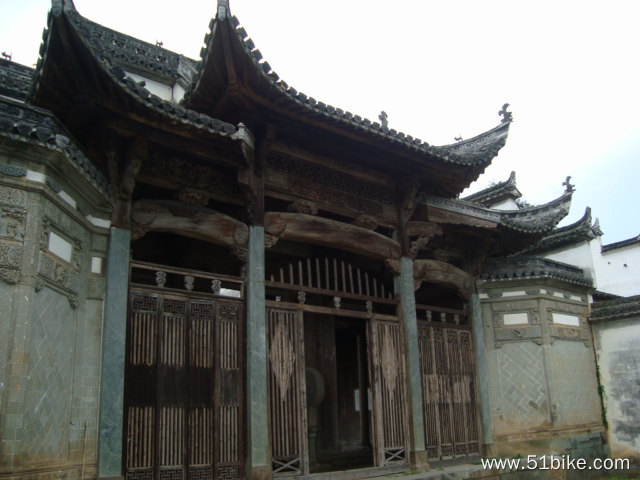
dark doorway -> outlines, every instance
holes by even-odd
[[[371,442],[371,418],[366,331],[366,320],[331,316],[305,312],[304,317],[305,341],[305,360],[307,383],[307,410],[310,472],[334,471],[369,467],[373,467],[373,454]]]

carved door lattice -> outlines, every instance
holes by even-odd
[[[458,328],[447,328],[431,326],[426,322],[419,321],[418,337],[423,385],[426,447],[429,458],[450,458],[479,453],[479,431],[477,421],[475,394],[475,363],[470,330]]]
[[[374,318],[369,322],[368,335],[373,403],[374,433],[373,437],[376,463],[377,466],[408,463],[409,440],[408,431],[407,395],[404,381],[405,377],[405,369],[400,322],[378,320]]]
[[[127,480],[200,480],[217,478],[239,479],[241,474],[241,354],[240,350],[242,303],[231,300],[205,300],[173,295],[164,295],[131,289],[128,325],[126,368],[126,410],[125,467]]]
[[[267,330],[269,373],[270,419],[270,428],[272,451],[272,468],[275,476],[307,474],[308,470],[306,411],[306,399],[304,369],[304,339],[302,313],[296,310],[267,307]]]

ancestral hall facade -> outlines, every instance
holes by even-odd
[[[0,478],[258,479],[351,471],[350,478],[390,474],[428,466],[430,461],[472,457],[565,451],[590,456],[603,455],[602,425],[591,336],[586,321],[591,284],[581,269],[534,257],[505,258],[538,242],[568,213],[573,189],[567,180],[564,195],[544,205],[521,209],[490,208],[476,198],[457,198],[481,174],[506,142],[512,116],[504,107],[499,125],[474,138],[438,147],[303,95],[277,76],[223,0],[219,1],[200,59],[195,61],[83,19],[70,0],[53,0],[36,70],[0,60]]]

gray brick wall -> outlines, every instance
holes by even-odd
[[[80,211],[67,204],[44,182],[33,182],[21,177],[8,177],[0,174],[0,478],[9,479],[79,478],[83,469],[87,479],[95,475],[104,283],[103,275],[90,273],[91,256],[105,256],[107,231],[91,226]],[[73,245],[73,253],[70,263],[58,258],[47,251],[49,231],[57,232]],[[83,205],[82,211],[91,211],[91,206]]]
[[[557,340],[548,347],[548,373],[551,395],[552,409],[555,425],[560,428],[584,424],[598,424],[601,420],[601,413],[599,397],[596,393],[598,389],[593,348],[582,343],[561,340]]]

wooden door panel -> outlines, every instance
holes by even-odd
[[[307,474],[308,470],[306,400],[304,369],[304,338],[302,313],[297,310],[267,307],[267,331],[269,374],[270,423],[273,473],[277,476]]]
[[[404,350],[399,322],[395,321],[382,321],[374,319],[370,320],[368,328],[368,338],[370,362],[370,377],[373,398],[374,454],[377,466],[383,466],[408,462],[409,445],[408,428],[407,396],[405,383],[406,377],[404,358]]]
[[[239,301],[206,300],[177,295],[170,296],[133,289],[130,293],[130,311],[128,323],[126,381],[126,426],[125,469],[128,480],[170,480],[239,479],[241,475],[241,372],[242,305]]]

